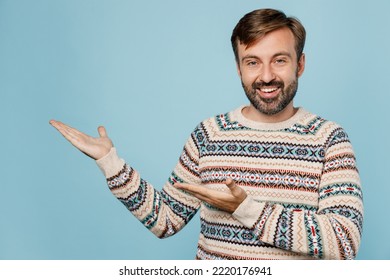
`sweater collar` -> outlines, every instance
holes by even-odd
[[[248,119],[242,114],[242,110],[249,105],[243,105],[231,112],[231,119],[238,122],[244,126],[250,128],[258,130],[262,130],[273,131],[280,130],[292,127],[293,125],[302,121],[308,113],[306,110],[301,107],[299,107],[296,113],[290,118],[286,120],[281,122],[271,123],[267,123],[255,121]]]

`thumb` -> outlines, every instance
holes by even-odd
[[[99,126],[98,128],[98,132],[101,137],[108,137],[107,135],[106,128],[105,130],[104,126]]]
[[[230,178],[229,178],[227,179],[226,179],[225,183],[228,187],[233,195],[233,196],[238,197],[242,196],[244,192],[241,188],[236,185],[234,181]]]

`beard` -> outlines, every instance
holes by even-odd
[[[241,80],[242,85],[247,97],[252,105],[260,112],[267,115],[273,115],[278,113],[284,110],[288,104],[292,101],[296,94],[298,87],[298,78],[297,78],[289,84],[286,89],[283,81],[272,81],[268,83],[260,82],[254,82],[251,86],[247,87]],[[259,89],[266,86],[271,87],[278,87],[281,91],[276,97],[272,98],[263,98],[257,93],[257,89]]]

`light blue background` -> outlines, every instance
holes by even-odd
[[[388,211],[390,191],[387,176],[389,172],[389,94],[390,36],[389,1],[352,1],[326,0],[266,1],[206,0],[188,1],[62,0],[0,0],[0,84],[1,108],[0,145],[1,149],[0,230],[0,259],[194,259],[199,229],[199,215],[180,233],[166,240],[159,240],[150,233],[111,195],[100,172],[94,162],[73,148],[47,122],[52,118],[61,120],[90,134],[97,135],[96,127],[104,123],[121,156],[142,173],[143,177],[160,189],[175,165],[183,145],[193,128],[203,119],[235,108],[247,102],[239,81],[229,40],[233,27],[244,14],[257,8],[270,7],[284,10],[287,14],[297,16],[304,24],[308,33],[306,48],[306,71],[301,79],[296,104],[341,124],[348,132],[355,149],[364,190],[365,216],[363,239],[358,259],[390,259],[390,221]]]

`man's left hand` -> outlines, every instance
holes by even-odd
[[[247,196],[246,192],[241,188],[235,184],[235,183],[232,179],[228,178],[225,183],[229,190],[228,192],[221,191],[215,190],[210,189],[203,186],[187,184],[185,183],[175,183],[175,187],[181,190],[183,190],[189,193],[195,197],[226,212],[233,213],[244,200]]]

